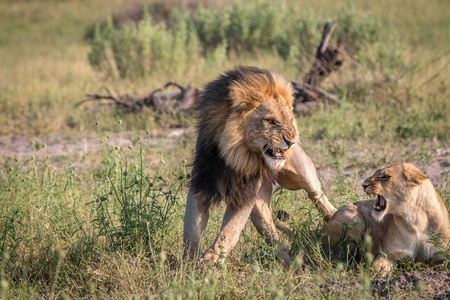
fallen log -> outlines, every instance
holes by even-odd
[[[89,94],[86,95],[87,99],[77,104],[77,106],[89,101],[102,100],[108,100],[112,101],[117,105],[131,110],[140,111],[145,106],[154,108],[158,112],[163,113],[167,113],[173,110],[177,110],[186,111],[192,109],[195,102],[202,88],[197,88],[190,86],[185,87],[175,82],[168,82],[144,96],[134,97],[128,94],[118,96],[114,96],[106,86],[105,89],[109,95]],[[163,91],[169,87],[176,87],[179,91],[163,93]],[[169,105],[174,101],[176,101],[173,106]]]
[[[336,105],[340,107],[342,102],[338,97],[319,88],[306,83],[300,83],[295,81],[291,81],[292,85],[293,85],[295,101],[294,102],[294,113],[299,114],[306,114],[311,112],[319,108],[319,104],[318,99],[323,98]]]

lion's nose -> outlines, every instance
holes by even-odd
[[[285,143],[286,141],[286,143],[289,149],[293,144],[294,146],[295,142],[289,140],[284,137],[283,136]]]

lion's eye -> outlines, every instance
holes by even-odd
[[[265,122],[270,125],[276,125],[276,121],[274,119],[270,118],[271,119],[265,119]]]
[[[382,175],[378,178],[386,180],[390,178],[391,176],[384,174]]]

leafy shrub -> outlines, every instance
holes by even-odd
[[[121,77],[134,77],[143,76],[157,69],[167,72],[176,72],[183,71],[194,62],[204,59],[214,65],[223,61],[228,53],[249,52],[259,50],[271,52],[283,58],[286,62],[300,66],[311,61],[320,40],[324,24],[330,20],[324,17],[316,15],[310,10],[299,12],[291,6],[265,0],[252,0],[238,3],[218,11],[208,7],[200,7],[190,14],[186,8],[173,8],[169,23],[156,23],[146,9],[141,20],[137,22],[129,22],[115,28],[111,20],[103,27],[97,26],[90,41],[91,50],[89,54],[90,63],[98,69],[110,73],[116,69]],[[374,69],[380,69],[384,74],[394,76],[392,71],[400,62],[401,50],[394,35],[390,31],[386,37],[382,32],[382,26],[378,19],[369,15],[358,16],[353,6],[342,8],[334,18],[339,24],[335,37],[340,36],[345,42],[349,51],[355,60]]]
[[[89,61],[96,69],[112,73],[116,68],[121,77],[141,77],[155,69],[161,70],[165,72],[171,72],[177,69],[182,69],[186,66],[197,51],[197,40],[195,31],[189,29],[187,24],[183,18],[179,19],[170,31],[160,24],[156,24],[147,12],[141,21],[137,22],[129,22],[119,28],[115,28],[111,20],[102,29],[98,24],[91,42],[91,50],[89,53]]]

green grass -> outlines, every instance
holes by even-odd
[[[291,223],[300,234],[293,246],[297,256],[292,268],[284,269],[274,258],[274,249],[261,243],[255,229],[249,224],[226,264],[213,269],[204,266],[196,267],[182,260],[182,234],[184,207],[195,140],[194,121],[188,114],[159,115],[146,108],[142,113],[130,113],[107,106],[96,108],[96,104],[75,107],[89,93],[102,93],[104,85],[120,93],[143,94],[170,80],[200,86],[237,64],[247,64],[277,70],[287,77],[301,81],[309,65],[295,66],[268,52],[233,54],[222,65],[212,68],[204,60],[185,73],[168,74],[161,71],[134,80],[106,77],[92,69],[88,60],[89,47],[84,39],[86,30],[124,7],[127,1],[61,1],[1,1],[0,6],[0,147],[2,153],[0,160],[0,298],[128,298],[137,297],[178,298],[363,298],[370,294],[369,281],[375,274],[366,263],[330,262],[319,250],[317,233],[309,230],[311,222],[321,224],[317,213],[303,192],[281,191],[274,196],[275,209],[284,209],[292,215]],[[303,147],[321,169],[333,169],[336,175],[325,187],[328,196],[336,206],[365,197],[357,183],[372,168],[398,160],[418,162],[426,166],[440,149],[450,149],[449,101],[449,68],[444,68],[449,61],[449,2],[439,0],[407,2],[397,1],[353,1],[357,14],[368,13],[380,18],[383,30],[394,31],[405,54],[402,69],[394,76],[347,62],[340,71],[324,82],[323,87],[339,95],[344,100],[341,108],[324,107],[313,114],[297,118]],[[343,4],[323,0],[312,3],[292,0],[287,3],[332,19]],[[224,207],[213,209],[202,249],[213,241],[220,225]],[[437,189],[448,206],[450,198],[450,183],[448,173],[442,174]],[[361,283],[345,295],[337,283],[353,279]],[[396,272],[425,269],[429,266],[404,263]],[[171,137],[180,121],[186,126],[177,138]],[[450,258],[435,269],[449,271]],[[319,282],[327,286],[319,289]]]

